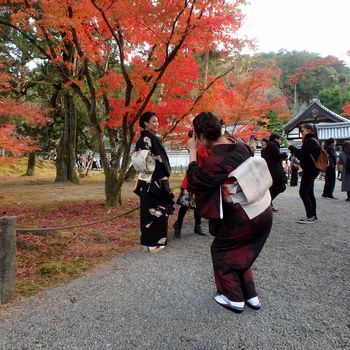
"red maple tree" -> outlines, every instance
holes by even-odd
[[[347,102],[343,107],[343,112],[341,114],[346,117],[350,117],[350,102]]]
[[[106,201],[109,206],[120,203],[121,188],[128,165],[130,152],[135,136],[135,126],[138,119],[145,110],[153,110],[159,115],[163,134],[174,135],[173,131],[184,131],[193,115],[202,110],[212,110],[228,123],[237,123],[242,120],[250,122],[264,116],[268,111],[281,109],[285,100],[277,93],[273,93],[273,80],[277,70],[257,70],[243,77],[229,76],[226,81],[221,79],[234,69],[234,64],[216,76],[209,76],[204,82],[200,64],[196,58],[218,49],[228,52],[237,52],[242,46],[236,35],[243,17],[241,10],[244,0],[170,0],[159,1],[147,0],[68,0],[63,2],[46,0],[30,1],[0,0],[0,4],[11,16],[11,22],[3,23],[20,32],[59,73],[63,84],[81,98],[86,107],[97,141],[106,179]],[[107,134],[111,155],[111,162],[108,161],[105,140]]]
[[[337,58],[333,56],[327,56],[327,57],[320,59],[310,61],[306,62],[303,66],[299,67],[297,67],[293,73],[289,78],[289,83],[290,81],[293,85],[300,81],[308,79],[307,78],[307,73],[314,71],[318,68],[321,67],[325,67],[335,65],[343,64],[343,62]]]
[[[286,98],[276,86],[276,80],[282,72],[270,63],[268,67],[249,68],[245,73],[240,75],[230,74],[227,75],[225,81],[223,80],[204,97],[202,102],[197,108],[208,109],[208,107],[215,112],[222,118],[226,125],[230,125],[233,129],[233,133],[237,134],[251,128],[255,129],[257,134],[265,134],[264,130],[257,126],[258,122],[262,122],[269,112],[284,113],[288,111]]]
[[[33,139],[21,136],[16,133],[16,122],[25,122],[34,125],[42,125],[48,122],[47,113],[49,111],[33,104],[15,100],[5,96],[12,91],[11,84],[10,83],[14,78],[2,70],[4,67],[4,62],[0,62],[0,148],[4,149],[9,154],[13,156],[19,156],[31,151],[38,149],[38,147]],[[7,160],[5,157],[0,158],[0,162]]]

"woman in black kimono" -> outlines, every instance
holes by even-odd
[[[136,151],[141,150],[149,150],[152,156],[155,160],[155,168],[152,174],[139,173],[138,180],[134,192],[140,196],[140,218],[141,244],[151,253],[155,253],[161,251],[165,246],[167,242],[168,215],[171,211],[170,208],[173,204],[172,195],[169,188],[169,178],[171,171],[169,160],[162,144],[156,135],[159,126],[157,114],[151,112],[146,112],[140,117],[139,126],[142,128],[141,135],[136,144]]]
[[[236,180],[228,177],[231,172],[252,156],[250,149],[241,142],[221,135],[221,123],[212,113],[202,112],[194,119],[193,123],[195,134],[193,138],[187,142],[190,153],[190,162],[187,172],[189,187],[195,193],[200,216],[210,219],[209,224],[212,233],[215,226],[215,238],[211,246],[211,250],[217,294],[214,298],[220,305],[235,312],[242,312],[245,304],[256,310],[260,308],[260,304],[253,280],[252,265],[261,251],[270,232],[272,224],[272,211],[269,199],[258,215],[250,220],[240,204],[231,202],[225,190],[226,186]],[[200,167],[196,161],[196,154],[198,142],[202,144],[209,150],[209,155]],[[223,218],[220,220],[220,199],[222,193],[222,202]]]

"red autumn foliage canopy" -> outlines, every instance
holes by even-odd
[[[200,66],[194,56],[213,50],[219,46],[227,51],[237,49],[241,44],[235,35],[241,25],[242,15],[240,8],[244,4],[244,0],[198,0],[194,1],[172,0],[161,1],[145,0],[96,1],[55,1],[43,0],[32,2],[0,0],[12,15],[11,24],[24,31],[35,32],[36,38],[35,43],[49,42],[48,48],[40,51],[67,77],[66,86],[72,87],[76,92],[87,84],[74,75],[74,63],[64,58],[69,56],[68,48],[75,46],[74,54],[78,65],[92,66],[99,67],[100,76],[89,86],[90,92],[100,96],[108,97],[109,112],[103,125],[117,128],[127,124],[132,127],[142,112],[147,108],[156,111],[162,119],[171,123],[186,114],[204,83],[200,79]]]
[[[311,72],[315,70],[320,67],[325,67],[335,65],[343,64],[343,62],[337,58],[333,56],[327,56],[327,57],[320,59],[315,60],[306,62],[303,66],[296,68],[293,74],[290,76],[289,81],[293,84],[294,84],[300,81],[308,79],[307,78],[307,73]]]
[[[16,121],[22,121],[34,125],[42,125],[47,123],[48,119],[46,115],[48,111],[40,108],[32,104],[24,102],[20,102],[10,98],[1,97],[3,95],[11,91],[11,85],[10,83],[13,78],[8,74],[2,71],[4,64],[3,62],[0,66],[0,143],[0,148],[2,148],[6,151],[14,156],[19,156],[26,152],[32,151],[39,148],[35,144],[35,140],[28,137],[23,137],[17,134],[16,133]],[[0,158],[1,162],[5,159]]]
[[[350,117],[350,102],[348,102],[343,106],[343,110],[342,115],[346,117]]]
[[[280,73],[276,68],[258,69],[244,75],[236,76],[230,74],[225,80],[212,76],[204,82],[198,57],[208,52],[220,49],[225,52],[237,52],[243,45],[236,37],[242,21],[241,8],[245,0],[167,0],[163,1],[143,0],[118,0],[62,1],[40,0],[34,2],[0,0],[0,4],[11,13],[11,25],[24,32],[33,33],[27,37],[61,73],[66,86],[71,88],[81,96],[84,101],[89,101],[92,111],[102,105],[93,100],[93,96],[102,97],[108,102],[107,112],[98,111],[102,121],[97,127],[132,129],[140,114],[146,109],[155,111],[160,117],[162,131],[166,133],[175,128],[177,133],[185,132],[193,115],[202,110],[211,110],[227,123],[252,122],[264,116],[270,111],[286,111],[285,99],[274,87],[274,80]],[[74,60],[66,60],[73,51]],[[76,72],[85,72],[83,79]],[[69,51],[72,46],[75,50]]]
[[[271,111],[278,113],[285,113],[288,109],[286,99],[279,90],[277,90],[275,81],[280,76],[281,71],[272,65],[268,68],[260,67],[249,71],[240,77],[233,74],[227,75],[226,83],[223,81],[210,91],[203,99],[203,101],[198,108],[212,110],[218,114],[223,120],[227,124],[235,126],[242,124],[246,125],[251,123],[255,124],[263,118]]]

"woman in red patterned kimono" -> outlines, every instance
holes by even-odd
[[[228,179],[228,175],[251,156],[250,148],[241,142],[221,135],[221,123],[212,113],[202,112],[194,119],[193,123],[195,134],[193,138],[188,141],[188,148],[190,152],[190,162],[187,173],[189,189],[195,193],[198,209],[201,216],[210,220],[211,234],[215,226],[215,238],[211,246],[211,250],[217,293],[214,298],[216,302],[234,312],[242,312],[245,304],[256,310],[260,308],[260,302],[255,288],[252,271],[252,265],[261,251],[270,232],[272,224],[272,211],[269,202],[258,215],[250,220],[240,204],[230,201],[230,196],[223,190],[236,179]],[[196,155],[198,143],[202,144],[207,148],[211,152],[200,167],[196,160]],[[222,194],[222,203],[223,219],[220,214],[221,192]]]

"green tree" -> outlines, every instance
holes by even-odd
[[[321,103],[331,110],[336,113],[341,114],[344,106],[346,102],[350,102],[350,86],[346,87],[342,87],[338,85],[336,87],[324,89],[320,92],[319,96]]]

